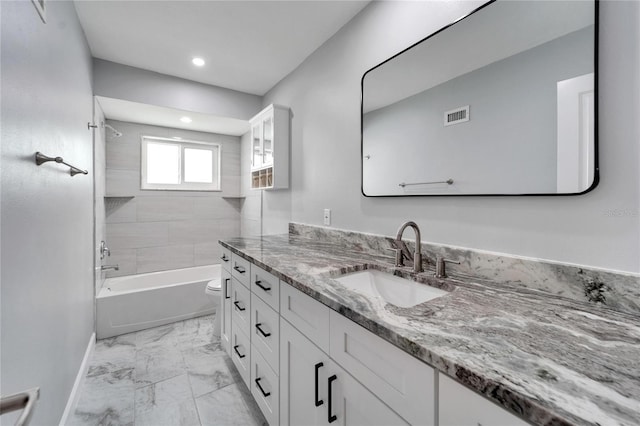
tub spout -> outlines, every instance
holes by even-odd
[[[117,265],[102,265],[101,268],[102,271],[113,270],[118,271],[119,269],[119,265],[115,264]]]

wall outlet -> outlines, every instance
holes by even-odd
[[[324,225],[328,225],[327,226],[331,225],[331,210],[329,209],[324,209]]]

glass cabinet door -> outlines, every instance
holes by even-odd
[[[261,133],[261,122],[252,127],[252,167],[255,168],[263,166],[263,153]]]
[[[273,116],[269,116],[262,120],[263,158],[263,165],[273,165]]]

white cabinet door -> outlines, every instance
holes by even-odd
[[[262,131],[262,122],[258,122],[252,125],[251,133],[252,143],[251,147],[252,151],[251,159],[252,161],[252,169],[256,169],[262,167],[263,163],[263,154]]]
[[[280,424],[289,426],[307,425],[309,426],[327,424],[327,383],[329,363],[329,357],[291,325],[284,318],[281,322],[280,349]]]
[[[439,378],[439,426],[525,426],[529,424],[476,393],[451,379],[443,374],[438,374]]]
[[[231,314],[232,310],[231,303],[231,291],[232,282],[231,274],[227,269],[221,268],[222,291],[221,312],[215,314],[217,315],[221,315],[221,340],[223,348],[226,352],[230,354],[231,330]]]
[[[378,426],[410,425],[402,418],[333,361],[330,368],[331,375],[327,378],[327,423],[338,426]]]

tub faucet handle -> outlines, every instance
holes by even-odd
[[[100,259],[104,259],[106,257],[104,256],[110,257],[110,249],[106,246],[106,242],[105,241],[101,241],[100,246]]]

